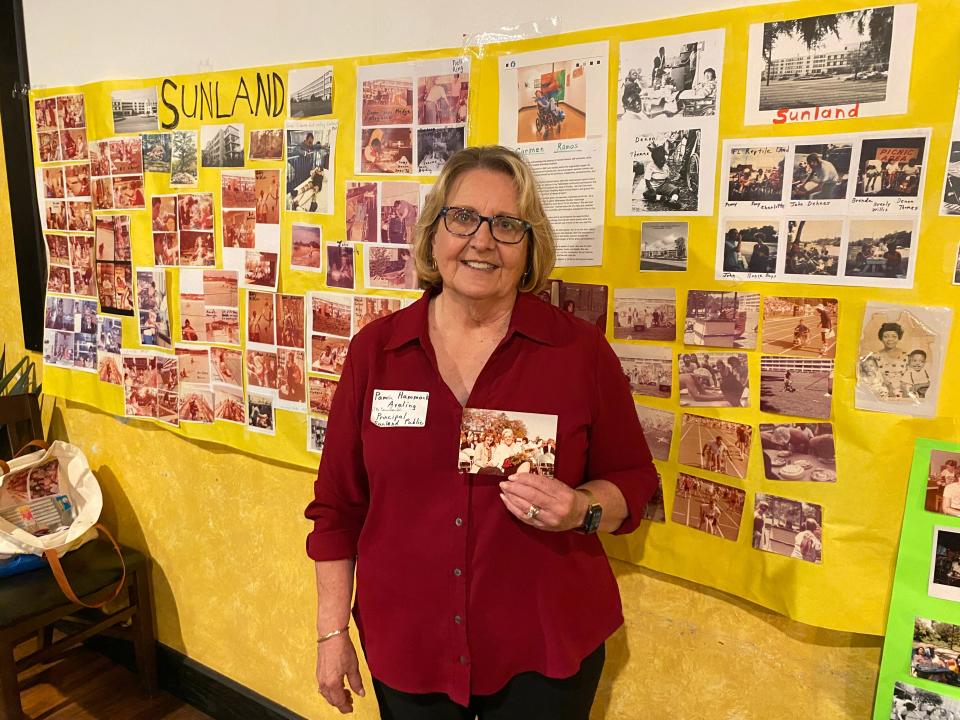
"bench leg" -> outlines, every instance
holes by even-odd
[[[9,642],[0,642],[0,720],[22,720],[22,707],[20,699],[20,694],[14,657],[14,646]]]
[[[149,565],[136,570],[134,581],[130,588],[130,601],[137,609],[132,618],[136,663],[143,690],[147,697],[153,697],[157,691],[156,647],[153,626],[152,598],[149,589]]]

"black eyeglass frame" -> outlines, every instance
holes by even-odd
[[[511,245],[520,244],[532,229],[532,225],[527,221],[517,217],[507,215],[485,216],[470,208],[466,208],[457,206],[445,206],[440,209],[437,219],[443,218],[444,226],[448,232],[459,237],[471,237],[478,231],[484,222],[487,222],[491,235],[496,242]],[[450,210],[463,210],[475,213],[479,219],[475,228],[470,232],[465,234],[453,231],[449,227],[447,223],[447,215]],[[497,237],[494,230],[493,221],[500,218],[504,218],[518,221],[523,224],[524,230],[517,241],[510,241],[501,239]]]

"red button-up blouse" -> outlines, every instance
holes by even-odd
[[[513,675],[532,670],[557,679],[576,673],[582,660],[623,623],[618,587],[598,537],[574,532],[546,532],[524,524],[509,514],[499,498],[498,476],[461,474],[458,469],[462,407],[441,378],[428,334],[428,292],[416,303],[366,327],[353,338],[333,404],[313,499],[305,514],[315,525],[307,540],[307,554],[316,561],[356,558],[356,599],[354,614],[371,674],[394,689],[414,693],[442,692],[466,706],[470,696],[496,693]],[[625,498],[630,513],[617,533],[634,531],[657,484],[657,476],[637,418],[628,382],[612,349],[597,328],[532,296],[519,294],[506,335],[480,373],[466,406],[558,415],[555,476],[573,488],[593,478],[614,482]],[[429,392],[426,427],[377,427],[369,421],[373,389]]]

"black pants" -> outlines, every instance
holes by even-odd
[[[504,688],[492,695],[471,696],[469,708],[455,703],[443,693],[411,694],[392,689],[373,677],[373,685],[383,720],[499,720],[588,720],[605,661],[605,647],[601,644],[599,648],[585,658],[577,674],[565,679],[549,678],[535,672],[522,673],[513,677]]]

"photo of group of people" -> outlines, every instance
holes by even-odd
[[[700,352],[702,353],[682,353],[678,355],[678,384],[680,405],[690,407],[750,407],[750,391],[748,361],[746,353]]]
[[[234,345],[240,345],[238,274],[232,270],[225,270],[184,268],[180,273],[180,339],[185,342],[210,342]]]
[[[126,417],[153,418],[171,425],[179,425],[179,380],[178,361],[176,356],[153,352],[121,350],[125,403],[125,413]]]
[[[98,320],[96,301],[56,296],[47,294],[44,312],[44,326],[43,357],[45,363],[61,367],[95,372],[97,368],[97,342]]]
[[[362,66],[358,69],[357,116],[360,121],[357,125],[355,165],[357,174],[406,174],[437,175],[448,158],[465,146],[467,117],[469,104],[469,61],[466,56],[422,61]]]
[[[143,209],[145,205],[143,169],[143,150],[140,135],[92,141],[89,148],[90,170],[92,178],[92,193],[93,207],[97,210],[124,209]]]
[[[65,239],[69,255],[69,264],[63,267],[69,268],[68,272],[53,270],[53,266],[48,270],[49,274],[54,275],[55,283],[52,292],[63,292],[84,297],[97,297],[98,292],[95,273],[96,259],[95,238],[87,235],[72,235],[70,236],[60,236],[63,240],[53,241],[59,246],[58,251],[62,250],[62,244]]]
[[[948,308],[905,306],[870,301],[865,310],[858,355],[856,395],[856,408],[929,417],[935,414],[944,359],[944,348],[952,318],[952,311]]]
[[[752,431],[751,426],[722,419],[684,413],[681,419],[678,460],[680,464],[691,466],[741,479],[745,478],[749,459]]]
[[[773,225],[762,218],[750,219],[727,219],[723,224],[724,236],[722,254],[722,271],[724,279],[762,279],[773,276],[776,271],[780,237],[779,224]]]
[[[557,454],[557,416],[508,410],[464,408],[460,432],[458,468],[463,473],[506,476],[522,472],[536,473],[549,477],[554,477]]]
[[[672,516],[672,521],[730,541],[736,541],[739,533],[745,500],[745,491],[728,485],[680,472],[677,476]]]
[[[122,324],[119,318],[98,316],[97,343],[96,347],[97,357],[97,371],[100,381],[117,385],[122,385],[121,359],[120,354],[122,347]]]
[[[276,406],[283,409],[302,411],[306,406],[306,384],[304,318],[304,300],[302,296],[249,291],[247,295],[246,360],[247,387],[256,387],[262,391],[276,391]]]
[[[822,509],[820,505],[790,499],[758,492],[754,501],[754,512],[752,546],[756,549],[774,553],[813,563],[820,563],[822,555]]]
[[[928,596],[956,602],[960,600],[960,531],[950,527],[936,526],[933,531],[934,536],[928,585]]]
[[[672,352],[668,346],[615,343],[612,346],[619,360],[624,373],[629,381],[631,391],[635,394],[664,398],[670,397],[672,385]]]
[[[49,97],[33,100],[34,124],[41,163],[74,160],[85,160],[88,156],[88,148],[86,126],[85,101],[82,93]]]
[[[669,213],[708,214],[712,206],[714,169],[723,64],[724,33],[721,29],[621,43],[617,95],[617,214],[641,215]]]
[[[669,288],[619,289],[614,290],[614,337],[619,340],[667,340],[672,341],[676,339],[676,306],[675,289]]]
[[[805,357],[820,357],[831,358],[835,357],[838,326],[838,300],[829,298],[768,296],[763,299],[763,324],[761,350],[766,354]]]
[[[893,698],[890,713],[890,720],[938,720],[942,718],[949,720],[960,716],[960,700],[954,697],[943,695],[897,681],[894,687]]]
[[[911,676],[960,688],[960,626],[951,623],[935,621],[927,618],[915,617],[910,666]]]
[[[170,325],[168,299],[166,283],[166,273],[163,269],[159,270],[138,268],[136,272],[137,297],[140,343],[146,346],[172,348],[172,338]]]
[[[309,452],[322,453],[324,449],[327,426],[327,419],[318,417],[308,417],[307,444],[307,449]]]

